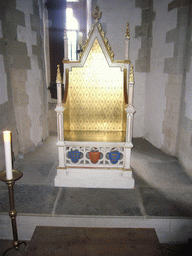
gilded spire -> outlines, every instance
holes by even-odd
[[[56,83],[60,83],[61,85],[62,82],[60,70],[60,65],[57,65],[57,72]]]
[[[93,12],[92,13],[92,17],[95,21],[96,24],[99,20],[100,18],[101,20],[102,12],[99,12],[99,6],[96,6]]]
[[[130,39],[130,34],[129,27],[129,23],[127,23],[127,25],[125,37],[126,38]]]
[[[129,76],[129,83],[132,82],[130,83],[134,83],[134,76],[133,69],[133,65],[131,65]]]

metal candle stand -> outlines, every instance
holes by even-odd
[[[11,219],[12,223],[13,240],[13,244],[11,248],[6,249],[3,255],[3,256],[9,251],[13,249],[18,250],[22,255],[22,253],[19,248],[20,245],[23,244],[27,245],[26,242],[20,242],[18,239],[17,226],[16,221],[16,217],[17,213],[15,208],[14,199],[14,195],[13,186],[16,180],[18,180],[22,177],[23,173],[17,170],[12,169],[13,178],[11,179],[7,179],[6,176],[6,171],[1,171],[0,174],[0,180],[4,182],[8,185],[9,196],[9,200],[10,210],[9,215]]]

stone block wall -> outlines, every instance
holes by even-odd
[[[168,82],[166,85],[165,97],[166,95],[166,108],[164,114],[163,130],[164,138],[163,149],[167,152],[178,157],[188,173],[192,176],[192,163],[191,159],[192,149],[191,141],[192,131],[192,114],[187,114],[187,108],[189,113],[192,111],[192,103],[191,105],[192,95],[191,79],[192,75],[191,60],[192,47],[191,36],[192,30],[191,9],[192,5],[191,1],[177,1],[173,0],[168,5],[168,11],[177,10],[177,20],[175,28],[167,32],[166,40],[167,44],[173,42],[174,46],[173,57],[165,59],[164,71],[168,74]]]
[[[177,26],[182,32],[180,33],[184,35],[185,41],[182,41],[184,46],[183,49],[183,54],[182,59],[183,67],[181,68],[183,76],[181,86],[181,104],[179,120],[178,127],[178,133],[176,153],[180,161],[189,175],[190,175],[192,179],[192,157],[191,159],[192,153],[192,88],[191,84],[192,78],[192,1],[183,1],[178,5],[174,6],[178,11],[178,21]]]
[[[135,7],[137,8],[141,8],[142,13],[141,14],[141,25],[135,27],[135,38],[140,37],[141,39],[141,47],[138,52],[138,58],[135,63],[135,67],[137,72],[149,72],[150,70],[150,59],[152,43],[152,32],[153,22],[155,18],[156,12],[154,11],[153,4],[153,0],[146,0],[140,1],[142,0],[136,0],[135,3]]]
[[[12,147],[14,156],[17,157],[18,152],[25,153],[31,148],[36,146],[48,137],[47,110],[47,87],[45,79],[44,50],[44,36],[43,19],[45,10],[43,5],[44,1],[33,0],[29,1],[16,0],[8,1],[0,1],[1,14],[0,21],[0,76],[1,80],[0,97],[0,119],[4,121],[0,123],[0,151],[1,155],[0,170],[4,169],[4,155],[2,131],[7,129],[12,131],[13,147]]]
[[[134,137],[143,136],[154,145],[169,154],[177,156],[190,175],[192,175],[192,163],[191,159],[192,147],[192,89],[191,85],[192,77],[191,57],[192,41],[191,37],[192,29],[191,25],[192,9],[192,4],[190,0],[134,0],[130,1],[120,0],[121,1],[114,0],[109,2],[106,0],[101,1],[97,0],[97,3],[103,13],[101,23],[103,22],[106,33],[115,55],[115,59],[122,59],[124,53],[123,28],[125,21],[130,23],[131,40],[130,57],[135,68],[135,75],[134,104],[136,111],[134,118],[134,126],[133,133]]]
[[[192,5],[191,1],[176,0],[170,1],[161,1],[153,0],[153,8],[156,13],[155,19],[153,20],[152,39],[150,62],[150,69],[146,77],[145,90],[145,114],[144,137],[156,146],[160,148],[167,153],[172,155],[177,156],[183,166],[192,178],[192,163],[191,158],[192,148],[191,144],[192,126],[192,106],[191,102],[192,98],[192,92],[191,81],[192,77],[191,58],[191,35],[192,31],[191,22],[191,9]]]

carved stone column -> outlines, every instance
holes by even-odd
[[[132,137],[133,119],[133,115],[135,112],[135,110],[133,106],[133,91],[134,79],[133,70],[133,66],[131,66],[130,70],[128,86],[128,104],[126,108],[127,117],[126,130],[126,139],[125,156],[125,169],[131,169],[130,165],[131,149],[133,147],[132,142]]]
[[[55,110],[57,113],[57,123],[58,141],[57,143],[58,149],[59,163],[58,170],[56,171],[60,172],[59,169],[65,169],[65,151],[64,134],[63,117],[63,113],[65,109],[65,108],[62,102],[62,82],[60,70],[60,66],[58,64],[57,72],[57,76],[56,80],[57,86],[57,105],[55,109]]]

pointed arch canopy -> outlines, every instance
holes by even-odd
[[[68,131],[107,132],[120,132],[122,138],[122,132],[125,132],[126,126],[126,118],[124,98],[124,90],[123,86],[124,82],[124,63],[115,61],[113,59],[113,55],[107,42],[101,32],[102,31],[100,25],[95,25],[92,29],[90,36],[84,47],[84,51],[79,61],[65,63],[69,71],[69,82],[67,100],[65,104],[64,119],[64,130]]]

